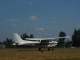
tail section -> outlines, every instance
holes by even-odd
[[[14,42],[18,43],[23,41],[20,36],[16,33],[15,34],[14,32],[13,37]]]

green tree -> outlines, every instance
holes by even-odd
[[[30,34],[30,38],[34,38],[34,35],[32,34]]]
[[[65,42],[65,47],[68,48],[72,47],[72,41],[67,41],[69,42]]]
[[[21,37],[24,41],[25,39],[26,38],[34,38],[34,35],[33,34],[27,35],[26,33],[22,33],[24,34],[21,34]]]
[[[72,37],[72,46],[76,47],[80,47],[80,29],[75,29],[73,34]]]
[[[21,34],[21,38],[24,40],[26,39],[24,38],[29,38],[29,37],[26,33],[22,33],[24,34]]]
[[[7,48],[11,48],[13,45],[12,46],[13,42],[12,39],[6,38],[6,42],[5,40],[3,43]]]
[[[72,46],[76,46],[77,42],[76,43],[77,34],[77,30],[75,29],[72,36]]]
[[[61,48],[65,47],[65,40],[64,42],[65,38],[59,38],[58,43],[58,47],[63,47]],[[59,35],[59,37],[65,37],[66,35],[66,33],[64,32],[60,32]]]

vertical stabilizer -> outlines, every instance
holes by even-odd
[[[23,41],[20,36],[16,33],[15,34],[14,32],[13,37],[14,42],[18,43]]]

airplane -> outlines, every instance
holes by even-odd
[[[54,47],[58,44],[57,39],[62,38],[69,38],[69,36],[63,37],[50,38],[27,38],[24,40],[20,37],[21,36],[16,33],[12,34],[14,35],[13,38],[14,42],[13,45],[35,45],[39,44],[44,41],[44,42],[48,41],[47,47]]]

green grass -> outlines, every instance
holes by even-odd
[[[42,53],[36,49],[0,49],[0,60],[80,60],[80,48],[55,48],[55,50],[53,51],[48,51],[46,50]]]

